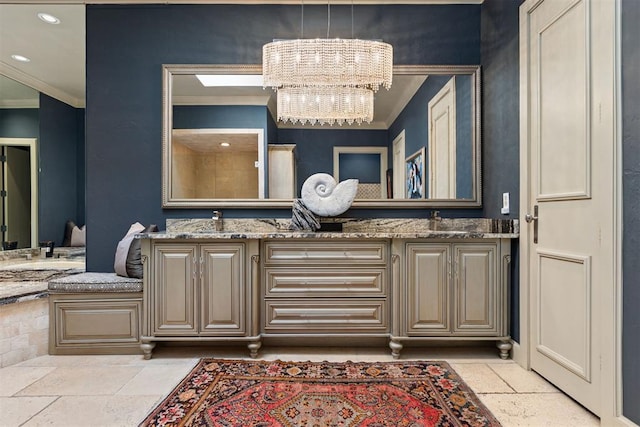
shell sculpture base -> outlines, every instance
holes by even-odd
[[[319,216],[326,217],[339,215],[347,211],[351,205],[357,193],[358,179],[350,179],[337,183],[333,176],[323,173],[319,173],[310,176],[304,183],[301,190],[301,196],[302,202],[310,211]]]
[[[305,205],[300,199],[294,199],[293,203],[292,212],[291,229],[295,231],[315,231],[320,229],[320,223],[317,218]]]

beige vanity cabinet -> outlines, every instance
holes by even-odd
[[[388,336],[389,329],[388,268],[389,242],[385,240],[320,239],[302,240],[267,240],[263,242],[262,252],[263,262],[263,284],[262,329],[264,336],[294,335],[298,337],[327,337],[333,335],[352,337]]]
[[[165,336],[180,335],[184,336],[197,335],[198,327],[196,320],[197,306],[196,308],[198,246],[190,244],[154,244],[152,261],[153,265],[152,301],[153,313],[152,333],[156,336]]]
[[[146,358],[150,357],[155,341],[247,341],[254,357],[260,346],[257,328],[254,319],[257,300],[257,241],[239,241],[235,240],[201,243],[147,240],[143,244],[143,255],[149,254],[145,266],[145,322],[142,348]]]
[[[397,266],[394,290],[394,327],[390,344],[394,357],[398,357],[404,341],[419,341],[427,338],[444,340],[485,339],[497,340],[502,356],[506,357],[511,346],[508,334],[508,285],[507,281],[510,258],[510,241],[505,239],[481,239],[465,242],[400,240],[394,242],[394,262]]]

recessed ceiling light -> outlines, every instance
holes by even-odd
[[[56,17],[50,14],[46,13],[38,13],[37,16],[43,21],[50,24],[59,24],[60,20]]]
[[[10,56],[14,59],[14,60],[22,62],[30,62],[30,59],[24,56],[18,54],[14,54]]]
[[[219,144],[223,147],[228,147],[231,145],[227,142],[223,142]]]

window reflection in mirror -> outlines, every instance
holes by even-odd
[[[388,152],[386,162],[389,166],[375,183],[378,197],[363,189],[352,207],[478,207],[481,202],[480,187],[479,66],[395,66],[393,87],[388,91],[382,89],[375,94],[374,120],[371,124],[334,126],[304,126],[277,122],[275,92],[256,83],[252,86],[203,86],[197,75],[229,75],[260,76],[261,66],[214,66],[164,65],[163,189],[163,207],[197,207],[236,206],[289,207],[292,200],[270,198],[267,189],[282,176],[293,177],[294,182],[284,184],[293,188],[297,197],[304,180],[315,172],[334,173],[333,147],[358,148],[375,146]],[[181,132],[208,132],[211,139],[215,129],[261,129],[263,140],[250,162],[247,154],[232,148],[225,153],[233,153],[234,169],[225,169],[223,155],[202,154],[215,149],[201,147],[199,153],[181,141]],[[420,198],[407,198],[407,158],[420,150],[425,150],[421,160],[424,183]],[[295,157],[278,163],[278,168],[269,168],[269,154],[280,143],[295,148]],[[371,171],[352,171],[352,175],[367,176]],[[240,187],[234,188],[242,180]]]

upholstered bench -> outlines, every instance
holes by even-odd
[[[140,346],[142,312],[142,279],[127,278],[118,276],[114,273],[98,273],[88,272],[52,280],[48,283],[49,297],[49,354],[128,354],[141,353]]]

